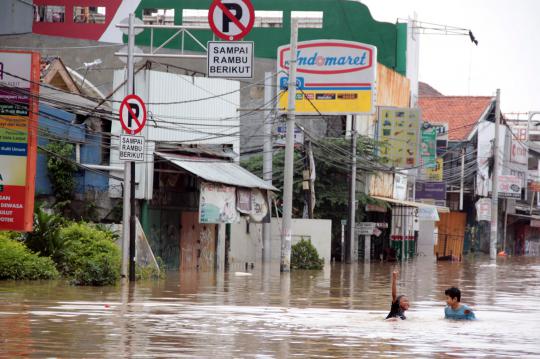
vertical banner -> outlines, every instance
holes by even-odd
[[[429,126],[429,123],[425,123],[422,127],[421,134],[421,139],[420,154],[421,164],[423,168],[432,168],[436,167],[436,160],[437,150],[436,146],[437,138],[437,133],[434,127]]]
[[[378,131],[378,138],[381,143],[381,148],[378,155],[388,164],[394,167],[401,168],[409,168],[417,166],[420,129],[420,114],[418,109],[410,108],[395,108],[379,107],[378,120],[379,124]]]
[[[37,143],[40,69],[40,54],[31,52],[0,51],[0,216],[0,230],[31,231],[33,224],[33,216]]]

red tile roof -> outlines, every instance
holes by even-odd
[[[423,120],[431,123],[448,123],[449,129],[449,141],[455,141],[466,140],[470,133],[475,129],[475,125],[491,104],[493,97],[481,96],[437,96],[435,97],[419,97],[419,106],[421,110],[421,115]]]

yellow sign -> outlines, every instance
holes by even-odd
[[[372,45],[342,40],[310,40],[298,43],[294,57],[296,61],[296,81],[297,87],[295,113],[300,114],[320,114],[333,115],[356,114],[372,114],[375,110],[375,92],[377,69],[377,48]],[[288,110],[288,85],[291,55],[290,45],[286,44],[278,48],[277,55],[277,80],[278,88],[284,92],[280,96],[278,109],[280,113]]]
[[[312,114],[318,111],[324,114],[337,113],[343,114],[356,113],[370,113],[372,108],[373,98],[373,93],[371,88],[363,90],[347,90],[343,91],[335,90],[307,90],[297,92],[296,99],[296,113],[308,113]],[[286,111],[288,104],[288,91],[285,91],[280,95],[279,106],[280,111]]]
[[[398,168],[408,168],[416,166],[418,162],[418,157],[420,118],[418,109],[404,108],[380,108],[378,119],[379,123],[378,132],[378,138],[381,143],[379,152],[379,156],[389,165]]]
[[[442,181],[443,179],[443,158],[439,156],[436,160],[436,167],[434,168],[423,168],[422,171],[426,180],[437,181]]]

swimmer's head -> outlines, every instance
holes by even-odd
[[[401,295],[396,298],[396,302],[398,303],[401,310],[405,311],[409,309],[410,304],[407,296],[403,295]]]

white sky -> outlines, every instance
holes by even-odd
[[[449,1],[433,0],[361,0],[368,7],[376,20],[395,23],[397,18],[404,19],[416,12],[420,21],[471,29],[479,43],[478,47],[471,42],[468,36],[446,36],[420,35],[420,56],[419,75],[420,81],[426,82],[445,95],[494,95],[497,88],[501,88],[501,111],[506,112],[524,112],[540,110],[540,0],[453,0]]]

